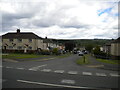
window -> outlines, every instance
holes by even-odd
[[[29,49],[32,50],[32,48],[33,47],[29,46]]]
[[[29,39],[29,42],[32,42],[32,39]]]
[[[18,42],[22,42],[22,39],[18,39]]]
[[[22,49],[22,46],[20,46],[16,47],[20,50]]]
[[[13,39],[9,39],[10,42],[13,42]]]
[[[9,49],[13,49],[13,46],[9,46]]]

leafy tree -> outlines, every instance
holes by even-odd
[[[85,49],[90,52],[92,51],[90,50],[92,50],[94,46],[91,44],[87,45],[86,44]]]

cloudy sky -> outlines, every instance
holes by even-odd
[[[8,32],[16,32],[16,29],[19,28],[21,29],[21,32],[33,32],[39,36],[44,38],[45,37],[59,39],[92,39],[96,38],[103,39],[110,39],[114,38],[114,39],[118,38],[118,0],[33,0],[35,1],[29,0],[3,0],[1,3],[1,8],[2,16],[0,22],[1,20],[0,28],[2,28],[1,32],[0,30],[0,35],[2,35]]]

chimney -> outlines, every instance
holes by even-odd
[[[17,34],[20,34],[20,29],[17,29]]]

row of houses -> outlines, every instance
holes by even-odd
[[[111,58],[116,59],[120,59],[120,36],[118,39],[111,41],[113,42],[106,43],[102,48],[101,46],[101,51],[102,51],[108,54],[109,55],[111,55]]]
[[[63,49],[61,50],[65,49],[64,45],[62,44],[56,43],[58,42],[51,40],[53,39],[49,39],[46,37],[47,38],[42,38],[35,34],[31,32],[20,32],[20,29],[16,29],[18,30],[14,33],[7,33],[3,35],[2,35],[1,39],[2,45],[1,49],[2,47],[3,51],[10,50],[8,51],[17,50],[24,50],[24,52],[27,52],[29,50],[34,51],[38,50],[36,51],[45,50],[50,50],[50,48],[54,48]]]

